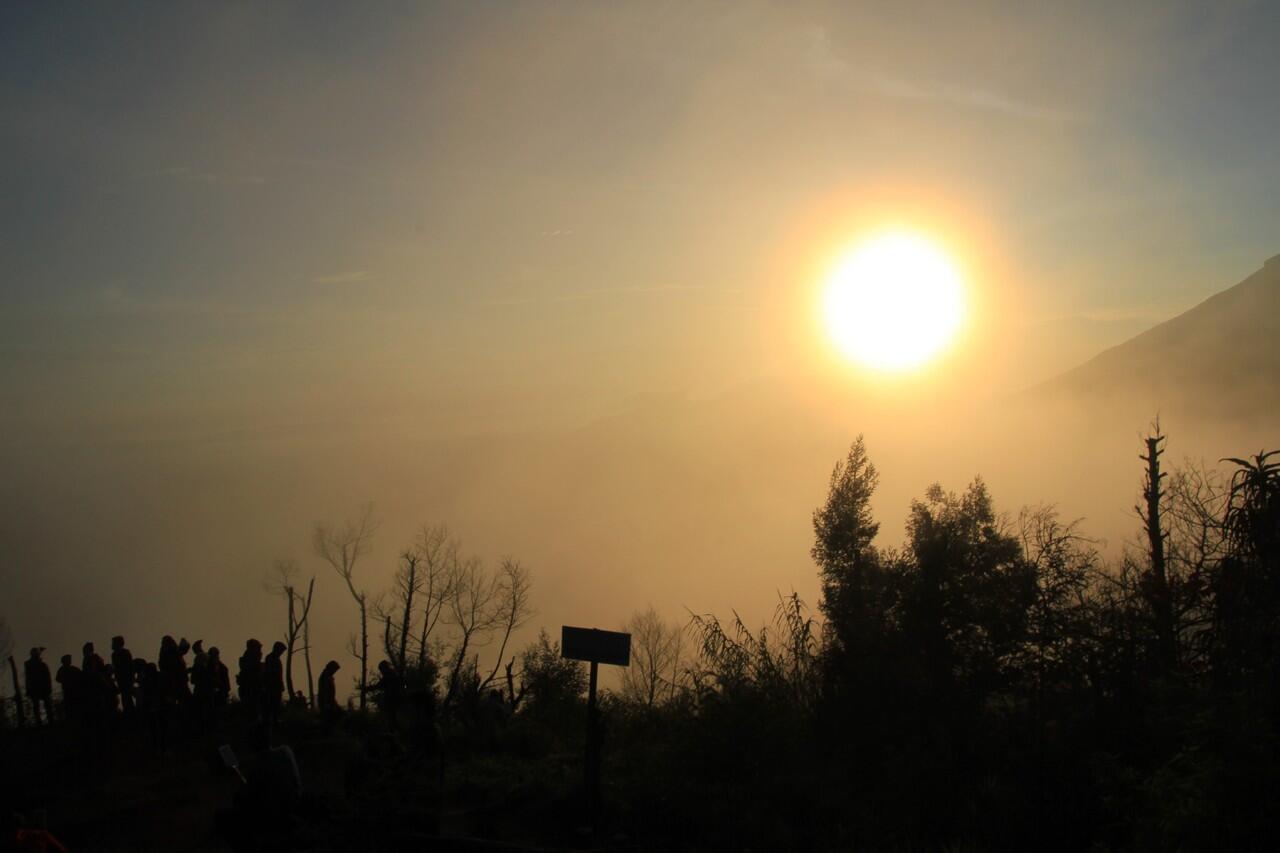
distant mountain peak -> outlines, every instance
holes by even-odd
[[[1191,309],[1101,353],[1085,363],[1033,389],[1033,396],[1072,396],[1084,401],[1221,418],[1264,416],[1280,416],[1280,255],[1276,255],[1243,281],[1212,296]]]

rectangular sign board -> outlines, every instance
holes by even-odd
[[[567,626],[562,626],[561,652],[564,658],[629,667],[631,637],[628,633],[608,631],[598,629]]]

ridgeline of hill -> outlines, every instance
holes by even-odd
[[[1181,314],[1103,352],[1087,362],[1032,389],[1031,396],[1046,398],[1072,396],[1085,401],[1108,404],[1122,402],[1144,406],[1150,411],[1169,410],[1211,418],[1255,418],[1273,413],[1280,394],[1280,255],[1276,255],[1246,279]]]

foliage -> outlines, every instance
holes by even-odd
[[[587,675],[581,662],[561,657],[560,643],[552,641],[544,628],[539,633],[538,639],[521,654],[522,669],[520,694],[525,712],[533,716],[551,718],[577,706],[587,688]]]
[[[651,707],[673,700],[681,689],[687,687],[684,653],[684,633],[680,626],[667,624],[650,605],[645,611],[635,614],[623,629],[631,635],[631,665],[622,671],[622,694],[627,700]]]
[[[1271,805],[1280,795],[1280,461],[1275,453],[1223,460],[1234,468],[1222,473],[1194,463],[1163,470],[1163,436],[1146,442],[1139,538],[1110,566],[1078,521],[1063,520],[1051,505],[1003,514],[980,478],[956,494],[935,484],[910,505],[903,545],[881,548],[870,503],[879,478],[860,437],[833,471],[826,499],[813,515],[815,560],[823,589],[817,617],[795,592],[780,596],[770,624],[753,629],[738,616],[695,615],[683,630],[649,608],[630,619],[634,660],[619,692],[600,695],[605,823],[612,833],[634,836],[640,849],[895,850],[1166,850],[1267,849],[1280,827]],[[373,603],[388,660],[404,683],[413,718],[389,736],[383,719],[353,713],[340,721],[338,741],[363,755],[347,777],[349,804],[361,814],[447,795],[495,826],[566,825],[579,809],[587,674],[546,632],[506,661],[506,641],[530,613],[528,575],[514,559],[487,570],[441,528],[429,528],[401,558],[391,595]],[[329,738],[327,723],[285,716],[284,729]],[[482,665],[476,652],[492,638],[497,654]],[[355,565],[336,550],[335,569]]]

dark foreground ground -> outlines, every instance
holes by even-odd
[[[255,731],[233,707],[205,733],[174,725],[167,750],[160,754],[146,732],[121,720],[98,747],[64,723],[43,729],[2,732],[3,809],[21,814],[20,825],[45,827],[71,851],[193,851],[290,850],[309,851],[654,849],[652,844],[638,845],[611,823],[607,806],[599,833],[587,830],[581,790],[581,755],[569,743],[528,745],[518,725],[497,726],[488,731],[445,731],[445,760],[441,762],[438,749],[418,750],[402,730],[393,737],[384,719],[352,715],[327,730],[308,712],[288,713],[276,732],[275,743],[292,747],[302,780],[302,797],[295,802],[277,801],[276,792],[256,785]],[[217,757],[220,745],[231,745],[251,782],[247,785]]]

